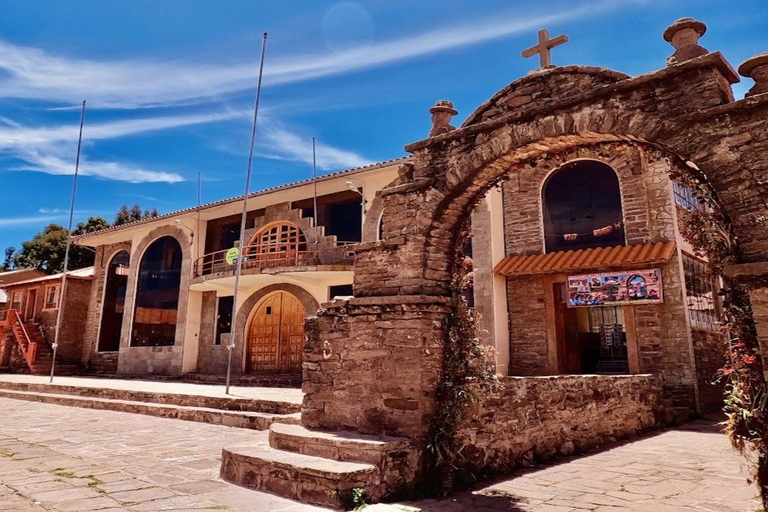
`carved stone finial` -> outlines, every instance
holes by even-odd
[[[455,130],[455,127],[450,125],[451,118],[458,113],[453,107],[453,103],[448,100],[438,100],[433,107],[428,110],[432,115],[432,120],[433,126],[428,136],[432,137]]]
[[[699,39],[704,35],[707,29],[706,25],[702,22],[689,18],[680,18],[665,30],[663,34],[664,39],[668,42],[676,49],[675,53],[667,58],[667,65],[671,66],[709,53],[709,51],[698,44]]]
[[[415,168],[414,164],[410,162],[405,162],[400,165],[398,169],[399,183],[402,184],[409,183],[413,181]]]
[[[759,94],[768,93],[768,52],[756,55],[742,63],[738,70],[742,76],[751,78],[755,81],[755,85],[746,93],[747,97]]]

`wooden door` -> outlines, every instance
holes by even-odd
[[[581,350],[578,332],[577,312],[575,308],[568,308],[567,301],[567,289],[563,283],[554,283],[554,294],[556,317],[556,325],[558,353],[558,365],[560,373],[567,374],[577,374],[581,372]]]
[[[277,292],[268,296],[259,304],[251,322],[248,335],[248,370],[252,373],[301,373],[301,368],[304,337],[304,330],[303,326],[306,312],[298,299],[290,293],[284,292]]]
[[[24,318],[28,321],[34,320],[37,295],[37,289],[31,289],[28,291],[27,302],[25,309],[25,313]]]

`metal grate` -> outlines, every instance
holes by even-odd
[[[693,189],[676,181],[673,181],[673,191],[676,204],[689,211],[703,210],[703,205],[693,190]]]
[[[720,285],[718,277],[713,274],[706,264],[683,253],[683,262],[686,290],[686,302],[692,328],[702,330],[715,331],[721,319],[721,308],[719,302],[719,295]]]

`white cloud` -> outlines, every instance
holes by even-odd
[[[8,227],[39,224],[46,222],[52,222],[66,217],[66,214],[62,214],[58,215],[50,215],[30,216],[20,217],[0,218],[0,227]]]
[[[170,61],[145,60],[103,61],[71,58],[49,54],[40,49],[19,46],[0,41],[0,97],[48,100],[77,104],[85,97],[93,105],[102,107],[131,108],[173,104],[187,104],[215,99],[228,94],[253,88],[256,68],[253,62],[224,65]],[[628,4],[603,0],[553,14],[535,17],[523,16],[501,17],[488,21],[467,20],[464,24],[382,42],[358,49],[334,53],[303,54],[299,56],[269,56],[265,69],[265,85],[270,86],[363,70],[513,35],[549,24],[576,19]]]
[[[267,158],[296,161],[311,165],[313,160],[312,155],[311,138],[301,136],[286,129],[282,126],[271,121],[263,122],[261,133],[257,134],[257,141],[259,141],[259,154]],[[372,163],[369,159],[353,152],[333,147],[318,141],[316,145],[317,167],[323,170],[335,170],[362,166]]]

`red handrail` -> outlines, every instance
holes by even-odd
[[[14,336],[17,340],[22,354],[30,367],[33,365],[36,359],[37,349],[37,343],[30,338],[21,317],[17,311],[11,308],[8,312],[8,323],[12,325],[17,324],[20,326],[24,339],[19,339],[19,336]]]
[[[287,250],[272,252],[255,252],[257,245],[246,246],[244,253],[242,266],[243,270],[282,267],[309,266],[324,264],[328,265],[351,264],[354,259],[353,246],[360,242],[337,242],[336,247],[311,248],[313,243],[306,243],[307,249],[301,250]],[[226,255],[228,249],[207,254],[197,259],[194,265],[194,278],[221,272],[229,272],[234,270],[235,265],[226,263]]]

